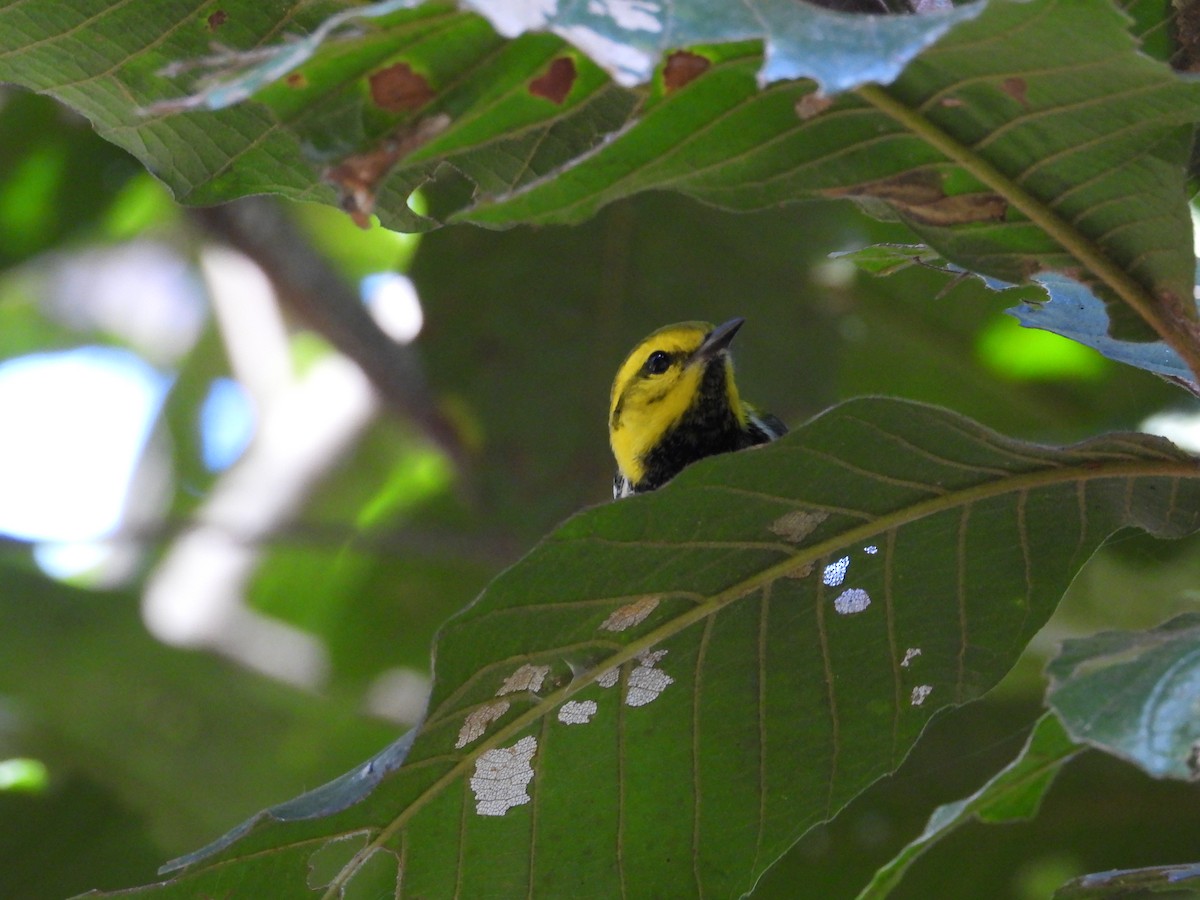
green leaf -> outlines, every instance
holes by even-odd
[[[1087,898],[1126,898],[1161,893],[1176,897],[1183,893],[1194,895],[1200,892],[1200,864],[1192,863],[1176,865],[1147,867],[1139,869],[1119,870],[1086,875],[1067,883],[1054,893],[1054,900],[1083,900]]]
[[[80,118],[69,114],[49,99],[10,89],[0,95],[0,229],[6,236],[0,251],[0,267],[7,267],[50,248],[94,223],[114,201],[120,187],[139,170],[137,162],[124,152],[97,137]]]
[[[1185,614],[1147,632],[1106,632],[1065,642],[1060,653],[1047,669],[1052,680],[1047,695],[1050,706],[1057,711],[1075,740],[1086,742],[1133,762],[1155,777],[1195,779],[1200,772],[1200,723],[1193,709],[1200,677],[1200,614]]]
[[[619,83],[629,88],[650,80],[656,65],[669,50],[700,44],[760,40],[766,45],[766,59],[760,77],[764,83],[787,79],[812,78],[829,94],[838,93],[868,82],[890,83],[917,52],[939,39],[954,24],[974,18],[982,11],[982,4],[912,16],[859,16],[776,0],[752,0],[744,5],[683,2],[672,4],[609,4],[524,6],[503,0],[465,0],[463,5],[480,13],[503,36],[514,39],[527,32],[547,31],[566,39],[604,68]],[[355,19],[380,18],[421,6],[420,0],[387,0],[341,11],[327,19],[308,36],[279,47],[238,75],[214,82],[183,102],[220,109],[246,99],[316,56],[327,40],[344,34]]]
[[[349,847],[324,896],[331,897],[382,867],[408,895],[587,896],[743,893],[809,826],[829,817],[876,779],[897,766],[936,710],[977,697],[1001,677],[1046,619],[1075,572],[1107,534],[1127,524],[1174,537],[1195,529],[1200,514],[1200,467],[1161,439],[1117,435],[1059,450],[1012,442],[947,411],[898,401],[868,398],[837,407],[767,448],[705,460],[656,493],[598,507],[573,518],[443,628],[436,647],[435,683],[428,713],[405,760],[365,799],[327,818],[281,823],[263,821],[157,892],[182,897],[238,886],[244,892],[302,890],[312,854]]]
[[[1163,341],[1148,342],[1120,340],[1110,336],[1110,320],[1103,302],[1086,287],[1067,275],[1044,271],[1030,280],[1045,292],[1045,296],[1026,300],[1006,311],[1026,327],[1056,334],[1088,347],[1113,360],[1180,381],[1194,383],[1194,377],[1181,357]],[[849,260],[860,270],[875,276],[887,277],[917,266],[945,271],[960,280],[971,273],[945,260],[939,253],[922,244],[874,244],[852,251],[834,253],[831,257]],[[979,280],[993,291],[1013,290],[1016,285],[984,276]],[[1030,353],[1038,353],[1037,349],[1031,346]]]
[[[938,807],[931,816],[922,834],[908,845],[890,862],[878,870],[875,876],[859,895],[859,900],[886,897],[898,883],[911,864],[935,843],[969,822],[977,820],[992,824],[1033,818],[1037,813],[1042,799],[1059,771],[1080,749],[1067,735],[1058,719],[1047,713],[1038,722],[1018,757],[969,797]]]
[[[410,210],[407,199],[421,185],[439,197],[438,218],[492,225],[580,222],[610,202],[640,191],[670,189],[734,210],[760,209],[804,198],[835,197],[897,212],[947,258],[966,268],[1018,283],[1039,270],[1071,271],[1105,300],[1117,333],[1144,340],[1152,333],[1124,304],[1153,319],[1157,306],[1190,303],[1193,264],[1183,176],[1193,126],[1200,114],[1200,88],[1139,51],[1121,11],[1093,0],[989,0],[940,15],[837,18],[837,29],[819,34],[808,25],[832,13],[764,0],[750,8],[703,1],[671,5],[671,27],[653,32],[573,3],[561,27],[601,57],[599,38],[616,38],[614,53],[640,55],[701,41],[637,93],[612,84],[595,61],[551,35],[525,33],[506,43],[480,17],[438,4],[353,7],[340,3],[265,6],[242,0],[212,11],[161,5],[151,13],[97,0],[76,0],[32,21],[14,4],[0,10],[0,78],[53,93],[92,119],[102,134],[134,153],[185,202],[208,203],[265,190],[300,199],[334,200],[331,178],[361,214],[374,207],[387,226],[417,231],[435,224]],[[206,54],[212,40],[245,50],[301,31],[313,35],[365,10],[381,14],[334,41],[280,44],[304,64],[237,107],[172,114],[154,105],[183,96],[187,79],[155,73]],[[827,106],[807,80],[777,81],[760,90],[760,37],[767,39],[767,70],[790,78],[822,68],[855,83],[899,74],[886,90],[866,83]],[[555,24],[534,11],[524,20],[509,7],[486,5],[507,34]],[[668,7],[645,3],[634,16],[657,21]],[[228,53],[217,61],[234,69],[248,60]],[[1153,30],[1139,5],[1139,34]]]

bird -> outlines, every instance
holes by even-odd
[[[729,345],[746,320],[738,316],[717,326],[701,321],[683,322],[659,328],[636,345],[619,367],[611,390],[608,422],[611,448],[617,464],[612,495],[617,499],[657,489],[693,462],[706,457],[767,443],[784,435],[788,429],[780,419],[742,400],[736,384]]]

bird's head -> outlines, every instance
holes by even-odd
[[[741,422],[746,414],[738,396],[728,346],[745,319],[735,318],[715,327],[708,322],[685,322],[667,326],[652,333],[635,347],[619,368],[611,391],[609,417],[610,442],[620,470],[633,481],[640,480],[643,470],[641,460],[699,399],[705,373],[715,365],[724,375],[725,390],[722,398]]]

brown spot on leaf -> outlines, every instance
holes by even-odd
[[[308,87],[308,82],[306,77],[302,72],[293,72],[286,76],[285,83],[288,87],[295,89],[302,89]]]
[[[214,32],[228,21],[228,14],[224,10],[218,9],[209,15],[206,20],[209,30]]]
[[[1028,107],[1028,101],[1026,96],[1027,84],[1024,78],[1014,77],[1005,78],[1001,85],[1003,91],[1008,94],[1016,100],[1023,106]]]
[[[570,56],[554,58],[545,73],[531,81],[529,85],[529,92],[535,96],[539,96],[561,106],[569,93],[576,79],[576,69],[574,61]]]
[[[1175,50],[1170,61],[1171,67],[1178,71],[1193,72],[1200,71],[1200,3],[1176,1],[1173,5],[1175,14],[1174,23]]]
[[[795,104],[796,113],[801,120],[810,120],[832,106],[833,100],[814,91],[804,95]]]
[[[785,513],[771,523],[769,527],[771,531],[784,539],[794,543],[799,543],[807,537],[824,521],[828,518],[828,513],[821,511],[812,511],[796,509]]]
[[[378,185],[399,161],[442,132],[449,126],[451,119],[444,113],[422,119],[402,129],[375,148],[362,153],[350,155],[323,173],[323,178],[341,190],[341,206],[362,229],[369,227]]]
[[[434,92],[424,76],[416,72],[406,63],[400,62],[372,74],[369,79],[372,100],[381,108],[390,112],[404,112],[416,109],[424,105],[433,98]]]
[[[682,50],[674,52],[668,56],[663,71],[664,87],[668,93],[680,89],[709,69],[712,63],[706,57],[687,51]]]
[[[825,196],[882,200],[899,212],[920,224],[942,227],[979,222],[1002,221],[1009,206],[1002,196],[986,191],[949,196],[945,194],[939,175],[928,168],[904,173],[891,177],[844,188],[828,189],[822,192]]]

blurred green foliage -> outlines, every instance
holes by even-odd
[[[1064,442],[1137,422],[1179,396],[1159,380],[1091,354],[1034,343],[1002,314],[1018,298],[921,268],[875,280],[830,264],[828,252],[870,242],[912,238],[902,227],[867,221],[846,205],[810,204],[737,217],[675,197],[653,195],[613,205],[583,226],[494,232],[453,227],[415,240],[351,230],[336,212],[299,211],[315,241],[354,278],[377,268],[410,266],[427,315],[419,347],[435,394],[472,435],[470,466],[455,475],[405,423],[380,418],[324,479],[289,525],[266,540],[246,592],[253,609],[303,628],[328,650],[331,675],[315,693],[283,685],[203,651],[166,648],[148,634],[138,615],[143,580],[220,479],[198,462],[197,409],[212,379],[231,372],[212,322],[181,361],[160,425],[174,475],[167,517],[132,538],[145,555],[131,579],[105,590],[63,586],[38,572],[26,544],[0,543],[0,759],[26,757],[45,764],[50,782],[41,792],[0,791],[0,828],[11,837],[0,856],[0,877],[11,896],[38,898],[151,881],[163,860],[196,848],[254,811],[335,777],[394,738],[404,726],[364,713],[370,686],[397,666],[427,672],[431,638],[440,623],[559,520],[606,495],[611,469],[603,431],[608,379],[630,343],[663,321],[748,315],[737,351],[746,394],[795,423],[850,395],[883,392],[952,407],[1020,438]],[[9,91],[0,110],[0,266],[0,358],[120,337],[72,327],[44,301],[45,280],[62,257],[151,235],[191,258],[200,242],[134,162],[46,98]],[[1034,822],[1000,827],[969,826],[915,864],[896,897],[1035,897],[1066,875],[1194,857],[1200,809],[1193,786],[1151,781],[1123,763],[1091,753],[1067,769]],[[1041,704],[1040,643],[993,699],[941,716],[901,771],[864,794],[830,825],[814,830],[764,879],[757,896],[849,896],[920,827],[934,805],[966,795],[1012,757]],[[1047,633],[1057,636],[1119,625],[1151,624],[1195,604],[1195,540],[1172,545],[1123,534],[1083,572]]]

